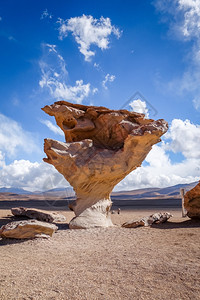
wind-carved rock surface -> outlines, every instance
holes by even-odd
[[[26,239],[28,239],[38,237],[43,237],[52,236],[53,234],[58,228],[56,225],[44,222],[38,221],[33,219],[31,220],[27,220],[11,222],[7,224],[2,226],[0,229],[0,237],[3,238]]]
[[[143,114],[132,112],[125,110],[112,110],[102,107],[89,106],[74,104],[64,101],[59,101],[52,105],[46,106],[42,109],[51,116],[54,116],[57,124],[64,132],[66,142],[60,142],[50,139],[45,139],[44,150],[47,156],[44,161],[54,166],[66,179],[73,187],[76,193],[77,199],[70,207],[74,212],[76,217],[69,224],[70,228],[88,228],[98,226],[108,227],[112,225],[109,213],[112,203],[110,198],[110,194],[116,184],[132,171],[139,167],[151,149],[153,145],[159,142],[162,135],[167,131],[168,127],[167,122],[163,119],[155,121],[151,119],[145,119]]]
[[[187,211],[187,216],[191,218],[196,218],[200,219],[200,181],[196,186],[185,194],[184,199],[184,206]]]

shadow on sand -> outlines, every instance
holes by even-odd
[[[200,227],[200,220],[196,219],[189,219],[191,220],[186,220],[182,222],[172,222],[170,221],[165,223],[159,224],[154,224],[153,223],[152,228],[161,229],[176,229],[180,228],[178,229],[187,228],[185,229],[190,228],[196,228]]]

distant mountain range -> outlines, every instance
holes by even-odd
[[[195,186],[196,186],[198,182],[193,182],[189,184],[180,184],[168,187],[162,188],[147,188],[134,190],[128,191],[124,191],[114,192],[110,195],[115,199],[124,197],[125,199],[129,199],[154,198],[152,199],[158,198],[162,198],[166,197],[171,198],[179,198],[180,196],[180,189],[183,188],[187,191],[191,189]]]
[[[112,192],[111,197],[113,199],[142,199],[150,198],[148,199],[169,198],[180,198],[180,188],[184,188],[186,191],[192,189],[199,182],[192,182],[194,183],[186,184],[180,184],[168,187],[162,188],[148,188],[126,191],[124,191]],[[64,198],[73,197],[76,195],[71,187],[63,188],[56,188],[48,190],[43,192],[39,191],[34,192],[30,192],[21,188],[17,188],[15,187],[7,188],[4,187],[0,188],[0,193],[5,193],[21,195],[41,195],[45,197],[55,197]]]
[[[21,188],[12,187],[10,188],[9,188],[4,187],[0,188],[0,193],[7,193],[18,194],[23,195],[28,194],[32,194],[32,193]]]
[[[32,195],[36,194],[37,195],[52,196],[54,195],[58,197],[67,197],[74,196],[75,194],[73,190],[74,189],[70,187],[66,188],[56,188],[41,192],[42,191],[38,191],[32,192],[28,191],[22,188],[11,187],[9,188],[3,187],[1,188],[0,189],[0,193],[5,193],[23,195]]]

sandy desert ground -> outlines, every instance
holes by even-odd
[[[67,217],[67,222],[59,225],[59,230],[50,239],[18,240],[0,240],[0,253],[1,257],[0,270],[0,300],[7,300],[68,300],[75,300],[82,299],[86,300],[135,299],[168,299],[173,300],[194,299],[200,299],[200,222],[192,221],[187,218],[181,218],[181,211],[177,208],[170,209],[174,216],[166,224],[156,225],[151,228],[128,229],[119,227],[123,222],[142,217],[158,211],[160,209],[132,209],[122,208],[121,215],[115,214],[111,215],[113,222],[116,226],[112,228],[98,228],[83,230],[68,230],[68,223],[73,216],[73,212],[63,210],[59,211]],[[10,210],[0,209],[0,225],[8,223]]]

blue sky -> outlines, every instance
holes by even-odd
[[[123,107],[141,112],[154,119],[163,118],[169,122],[170,127],[162,142],[154,147],[141,167],[132,173],[118,185],[117,189],[133,189],[154,186],[166,186],[199,180],[200,166],[200,127],[199,123],[200,107],[200,0],[148,1],[68,1],[64,0],[54,1],[14,1],[0,1],[0,162],[0,186],[16,186],[31,190],[38,190],[68,185],[53,167],[43,163],[43,140],[47,137],[64,141],[63,135],[55,125],[54,120],[48,117],[40,108],[57,100],[63,99],[71,102],[106,106],[110,108],[119,109]]]

